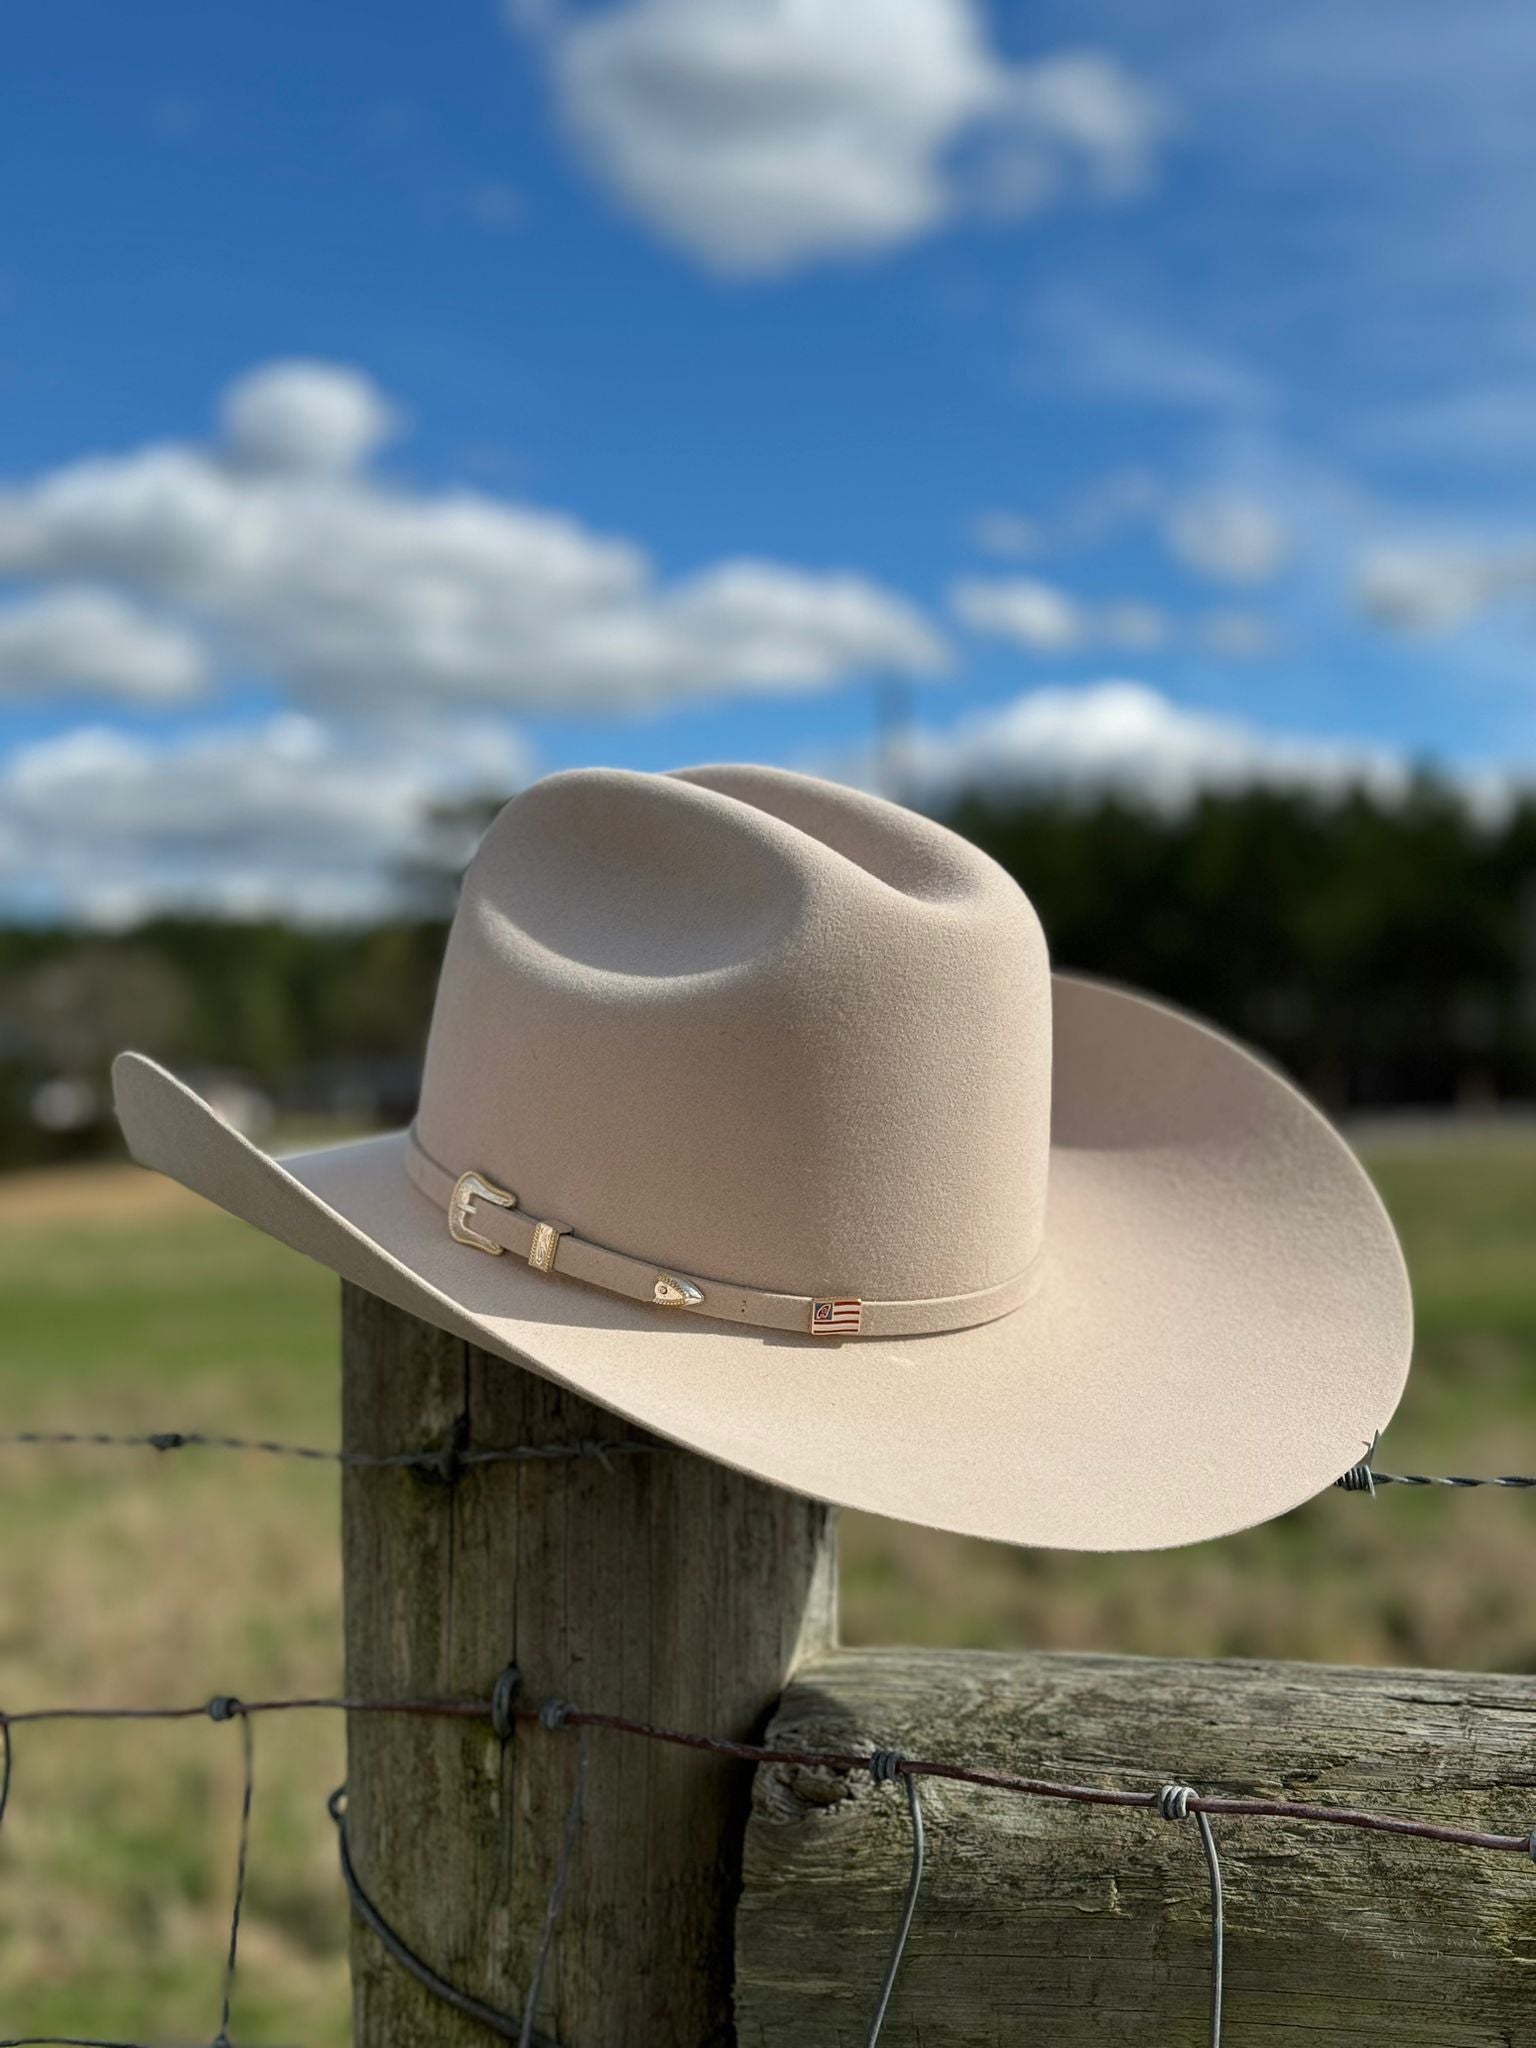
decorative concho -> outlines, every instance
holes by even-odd
[[[657,1304],[697,1306],[704,1298],[702,1291],[691,1283],[663,1272],[658,1272],[655,1277],[653,1299]]]

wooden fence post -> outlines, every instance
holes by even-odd
[[[1312,1800],[1518,1835],[1536,1823],[1530,1679],[1523,1677],[1038,1653],[841,1649],[807,1662],[781,1702],[770,1741],[790,1749],[862,1750],[878,1745],[1003,1771],[1152,1791],[1169,1781],[1228,1796]],[[924,1777],[928,1869],[881,2048],[992,2048],[1003,2042],[1193,2048],[1206,2042],[1211,1910],[1208,1874],[1195,1828],[1142,1811],[1063,1804]],[[1536,1875],[1529,1858],[1278,1819],[1215,1819],[1226,1890],[1226,2033],[1234,2044],[1306,2043],[1308,2048],[1536,2048]],[[737,2018],[741,2048],[843,2048],[864,2038],[911,1866],[911,1830],[903,1797],[866,1776],[790,1766],[759,1771],[738,1915]]]
[[[445,1482],[410,1470],[347,1469],[343,1493],[347,1691],[358,1697],[488,1695],[499,1671],[515,1659],[533,1702],[556,1696],[596,1709],[749,1739],[761,1732],[798,1660],[834,1639],[835,1545],[831,1511],[665,1445],[651,1454],[481,1465]],[[724,2048],[732,2041],[732,1932],[752,1774],[748,1767],[593,1730],[583,1829],[536,2019],[565,2048]],[[485,1723],[355,1715],[348,1728],[348,1837],[359,1880],[387,1921],[440,1975],[491,2006],[520,2013],[568,1808],[579,1735],[521,1726],[505,1749]],[[643,1435],[592,1405],[346,1285],[343,1300],[343,1439],[348,1451],[380,1452],[453,1442],[485,1448]],[[355,1924],[352,1955],[357,2048],[482,2048],[488,2034],[429,1994]]]

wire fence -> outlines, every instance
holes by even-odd
[[[60,1722],[160,1722],[202,1719],[237,1723],[242,1731],[243,1781],[229,1940],[222,1982],[220,2023],[210,2048],[232,2048],[230,2028],[247,1865],[254,1778],[252,1724],[256,1717],[294,1712],[431,1716],[484,1722],[505,1742],[522,1723],[551,1734],[569,1728],[670,1745],[760,1767],[795,1767],[869,1776],[875,1784],[903,1783],[913,1830],[913,1866],[897,1932],[868,2039],[877,2040],[914,1916],[923,1872],[924,1838],[918,1781],[931,1778],[1029,1798],[1156,1812],[1167,1820],[1198,1820],[1212,1883],[1212,2044],[1220,2042],[1223,1917],[1220,1873],[1210,1821],[1214,1817],[1283,1821],[1364,1831],[1479,1851],[1513,1853],[1536,1862],[1536,1829],[1515,1833],[1464,1828],[1430,1820],[1308,1801],[1204,1795],[1185,1785],[1152,1789],[1067,1783],[889,1750],[787,1748],[661,1726],[559,1700],[522,1702],[515,1667],[508,1666],[485,1697],[362,1699],[343,1696],[246,1700],[219,1694],[206,1702],[151,1706],[64,1706],[0,1713],[0,1823],[13,1797],[17,1727]],[[371,1927],[394,1959],[441,1999],[524,2048],[555,2048],[531,2026],[570,1873],[584,1808],[586,1746],[583,1740],[575,1787],[544,1917],[539,1948],[521,2016],[495,2011],[449,1984],[403,1942],[371,1902],[352,1864],[346,1833],[344,1786],[327,1803],[337,1830],[342,1873],[353,1911]],[[22,2036],[0,2040],[0,2048],[80,2042],[84,2037]],[[101,2042],[92,2048],[151,2048],[143,2042]]]
[[[677,1747],[756,1767],[816,1769],[901,1787],[906,1800],[913,1855],[897,1927],[865,2038],[869,2048],[879,2041],[920,1899],[925,1865],[925,1831],[920,1786],[924,1780],[946,1781],[1032,1799],[1155,1812],[1168,1821],[1195,1819],[1206,1859],[1211,1901],[1209,2043],[1220,2048],[1226,1915],[1213,1817],[1295,1823],[1401,1837],[1470,1851],[1517,1854],[1536,1864],[1536,1830],[1497,1832],[1313,1801],[1210,1795],[1176,1783],[1158,1789],[1069,1783],[890,1750],[797,1749],[740,1741],[704,1731],[666,1727],[556,1699],[525,1701],[517,1668],[508,1664],[484,1696],[374,1699],[340,1695],[243,1699],[223,1693],[201,1702],[158,1705],[57,1705],[0,1713],[0,1833],[14,1800],[18,1729],[52,1723],[184,1722],[205,1718],[239,1727],[242,1750],[242,1781],[229,1931],[220,1980],[218,2026],[207,2048],[231,2048],[255,1783],[253,1726],[258,1717],[304,1712],[431,1717],[483,1722],[505,1743],[521,1728],[550,1737],[575,1729],[579,1745],[574,1785],[521,2013],[494,2009],[446,1979],[403,1940],[374,1905],[353,1863],[347,1834],[345,1786],[332,1793],[327,1808],[336,1827],[340,1872],[353,1915],[368,1926],[394,1962],[441,2002],[522,2048],[559,2048],[533,2024],[585,1819],[589,1737],[595,1733]],[[667,1446],[642,1440],[584,1438],[565,1443],[472,1448],[453,1435],[448,1444],[376,1454],[195,1431],[162,1431],[143,1434],[26,1431],[0,1435],[0,1448],[83,1448],[166,1452],[188,1450],[247,1452],[346,1467],[413,1470],[430,1479],[451,1479],[480,1465],[587,1460],[606,1465],[615,1458],[663,1453]],[[1471,1478],[1388,1474],[1375,1468],[1376,1443],[1335,1485],[1372,1496],[1379,1485],[1536,1488],[1536,1477]],[[155,2048],[155,2044],[91,2036],[28,2034],[0,2037],[0,2048]],[[1530,1800],[1529,1787],[1511,1784],[1508,1794]]]
[[[188,1449],[251,1453],[347,1468],[417,1470],[430,1476],[451,1479],[480,1465],[592,1459],[602,1462],[618,1457],[666,1453],[668,1445],[653,1440],[584,1438],[565,1443],[471,1448],[456,1432],[446,1444],[387,1453],[370,1453],[192,1430],[166,1430],[135,1434],[74,1431],[23,1431],[0,1434],[0,1448],[79,1448],[170,1452]],[[1377,1446],[1374,1441],[1361,1461],[1348,1468],[1333,1484],[1335,1489],[1372,1495],[1381,1487],[1469,1489],[1492,1488],[1536,1490],[1536,1475],[1450,1475],[1400,1474],[1381,1470],[1373,1462]]]
[[[99,1448],[119,1450],[148,1450],[164,1453],[186,1449],[242,1452],[357,1469],[409,1469],[450,1481],[463,1471],[486,1465],[594,1459],[602,1464],[613,1458],[662,1451],[666,1446],[643,1440],[584,1438],[565,1443],[514,1446],[502,1448],[468,1446],[456,1430],[442,1446],[377,1454],[194,1431],[161,1431],[144,1434],[62,1431],[26,1431],[0,1435],[0,1448]]]

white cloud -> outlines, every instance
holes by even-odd
[[[222,417],[226,442],[232,457],[259,468],[303,472],[339,473],[355,469],[397,432],[401,423],[396,410],[372,380],[356,370],[334,364],[289,360],[265,364],[235,380],[223,396]]]
[[[1006,510],[985,513],[971,523],[971,540],[981,551],[1003,557],[1078,552],[1108,543],[1130,529],[1152,528],[1175,561],[1213,581],[1253,585],[1271,579],[1291,556],[1290,521],[1272,500],[1276,487],[1265,490],[1210,478],[1197,484],[1173,485],[1140,468],[1129,467],[1110,472],[1076,492],[1059,511],[1048,517],[1027,520]]]
[[[1005,706],[966,718],[944,731],[921,730],[906,741],[900,763],[905,786],[933,803],[964,789],[1007,790],[1040,789],[1090,794],[1112,790],[1159,808],[1178,809],[1202,792],[1258,786],[1336,791],[1361,782],[1387,797],[1402,793],[1411,777],[1403,760],[1387,750],[1343,742],[1278,734],[1242,720],[1177,706],[1153,689],[1133,681],[1106,681],[1081,688],[1045,688],[1022,695]]]
[[[1363,608],[1377,623],[1405,633],[1431,634],[1448,632],[1467,624],[1503,599],[1536,593],[1536,547],[1481,548],[1380,546],[1367,554],[1360,567],[1357,589]]]
[[[957,617],[974,631],[1001,637],[1032,652],[1058,652],[1078,648],[1089,635],[1089,619],[1083,608],[1068,592],[1039,579],[1023,577],[992,581],[974,578],[961,579],[951,587],[950,604]]]
[[[1179,621],[1156,605],[1131,598],[1087,604],[1059,586],[1034,578],[1014,577],[997,579],[959,578],[951,587],[948,600],[956,616],[974,632],[1002,639],[1034,656],[1102,651],[1143,654],[1180,645],[1230,658],[1251,658],[1273,651],[1267,623],[1247,613],[1224,611]]]
[[[992,49],[973,0],[618,0],[584,13],[541,10],[536,20],[565,120],[593,170],[639,218],[715,270],[740,274],[781,272],[807,261],[887,248],[932,230],[975,198],[1008,212],[1032,210],[1075,179],[1102,196],[1120,197],[1145,185],[1169,121],[1161,97],[1097,51],[1062,52],[1031,66],[1007,66]]]
[[[1004,509],[987,510],[973,518],[968,538],[979,551],[999,558],[1019,560],[1044,553],[1087,548],[1102,543],[1126,527],[1152,517],[1166,502],[1166,491],[1155,477],[1140,468],[1126,468],[1108,473],[1075,494],[1063,510],[1047,518],[1032,518]]]
[[[131,701],[170,702],[196,695],[209,679],[210,663],[202,643],[178,624],[154,616],[111,591],[85,586],[67,586],[0,606],[0,697],[41,697],[62,688],[93,691]]]
[[[943,642],[912,604],[859,575],[812,573],[764,561],[725,560],[672,583],[661,582],[643,550],[559,513],[466,490],[430,496],[387,484],[356,468],[394,413],[356,372],[279,365],[239,381],[225,404],[232,444],[159,446],[86,459],[0,492],[0,576],[105,582],[208,625],[228,652],[281,683],[302,706],[353,713],[447,702],[551,713],[642,707],[697,693],[824,688],[862,671],[936,672],[946,661]]]
[[[1003,97],[1016,132],[1006,146],[1015,162],[1033,151],[1043,180],[1055,181],[1065,159],[1075,159],[1089,183],[1107,197],[1122,197],[1141,192],[1153,177],[1157,152],[1173,125],[1164,97],[1130,76],[1114,58],[1094,50],[1071,50],[1019,68],[1010,73]]]
[[[163,744],[99,726],[20,747],[0,762],[0,902],[35,913],[121,925],[165,906],[243,915],[279,912],[309,923],[374,916],[396,901],[399,865],[421,848],[428,806],[462,796],[506,794],[528,777],[529,760],[522,743],[498,721],[478,720],[339,728],[288,712],[259,725],[203,730]]]
[[[1290,551],[1290,540],[1282,521],[1264,501],[1240,492],[1214,489],[1194,494],[1169,508],[1163,531],[1170,552],[1187,567],[1212,580],[1254,585],[1271,579],[1285,563]]]
[[[877,664],[918,671],[937,669],[944,660],[940,643],[914,610],[857,575],[826,575],[814,578],[764,562],[742,560],[718,566],[674,586],[658,608],[662,643],[654,649],[660,680],[675,673],[678,687],[706,686],[721,648],[729,648],[732,679],[742,686],[817,688],[855,668]]]

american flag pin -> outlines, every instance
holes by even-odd
[[[812,1335],[843,1337],[861,1334],[862,1300],[855,1298],[812,1301],[810,1328]]]

